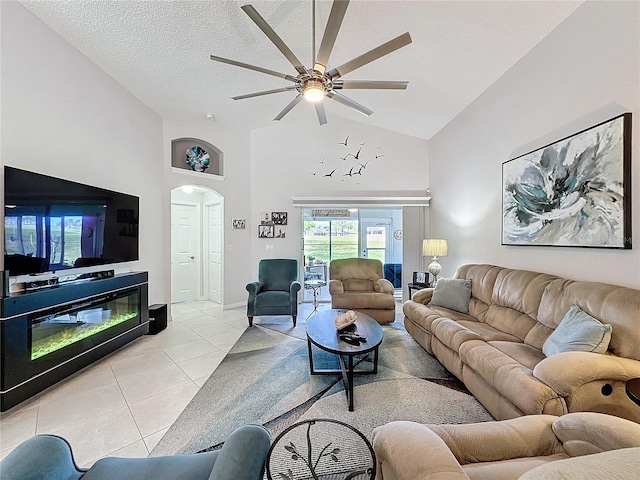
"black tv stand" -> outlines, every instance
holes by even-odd
[[[148,304],[148,272],[115,275],[104,278],[94,278],[89,281],[60,283],[55,287],[13,294],[0,300],[0,411],[5,411],[149,331]]]

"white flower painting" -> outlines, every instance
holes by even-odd
[[[631,114],[625,114],[537,150],[503,163],[503,220],[502,243],[506,245],[530,245],[631,248],[630,175],[630,126]]]

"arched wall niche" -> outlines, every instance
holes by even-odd
[[[218,148],[206,141],[200,139],[187,137],[171,140],[171,167],[181,169],[191,172],[195,171],[186,161],[186,151],[196,146],[200,147],[210,155],[210,166],[203,172],[196,172],[198,173],[223,176],[223,152]]]

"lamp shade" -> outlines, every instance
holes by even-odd
[[[424,239],[423,242],[422,255],[425,256],[442,257],[448,255],[448,247],[446,239]]]

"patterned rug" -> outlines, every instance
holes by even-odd
[[[350,413],[341,377],[310,374],[305,328],[307,322],[299,319],[295,328],[286,317],[257,317],[253,329],[249,327],[150,454],[154,456],[190,453],[216,448],[237,427],[250,423],[264,425],[274,437],[288,426],[302,419],[329,418],[345,422],[355,427],[370,439],[372,428],[394,420],[408,420],[424,423],[461,423],[491,421],[492,417],[473,396],[408,334],[400,320],[383,326],[384,338],[379,350],[378,374],[355,376],[354,411]],[[318,368],[337,368],[337,357],[314,348],[314,362]],[[367,357],[361,362],[371,362]]]

